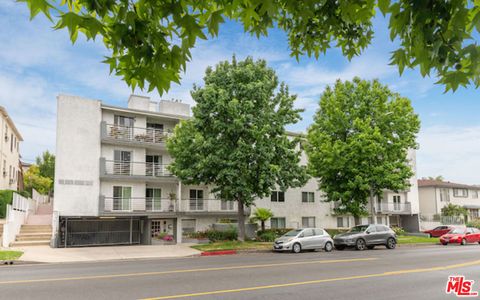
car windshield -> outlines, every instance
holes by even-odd
[[[349,232],[363,232],[370,226],[366,225],[358,225],[360,226],[355,226],[350,229]]]
[[[465,229],[463,228],[454,228],[456,229],[452,229],[449,233],[450,234],[461,234],[465,233]]]
[[[297,230],[292,230],[288,232],[285,234],[284,235],[284,236],[289,237],[295,236],[299,234],[302,230],[300,229],[295,229]]]

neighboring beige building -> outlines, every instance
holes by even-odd
[[[0,126],[0,190],[18,190],[18,184],[21,172],[20,165],[20,148],[19,150],[20,142],[24,140],[4,107],[0,106],[1,123]]]
[[[441,214],[441,209],[449,203],[462,206],[469,211],[469,219],[474,219],[479,218],[480,202],[479,193],[480,195],[480,186],[462,184],[445,181],[435,180],[429,180],[419,179],[418,183],[420,210],[423,219],[426,220],[433,216]]]

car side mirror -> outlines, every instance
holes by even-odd
[[[466,235],[469,235],[470,233],[471,232],[466,232]]]
[[[302,234],[299,235],[299,238],[303,238],[304,236],[303,232]]]
[[[367,230],[366,233],[366,234],[370,234],[371,232]]]

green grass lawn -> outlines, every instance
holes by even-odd
[[[414,236],[398,236],[398,244],[438,244],[439,242],[439,238],[422,237]]]
[[[234,241],[224,241],[222,242],[216,242],[207,244],[203,244],[191,246],[193,248],[202,251],[207,251],[228,250],[268,250],[272,248],[273,243],[269,242],[256,242],[248,241],[244,242]]]
[[[0,261],[3,260],[15,260],[19,258],[20,258],[23,253],[24,252],[18,251],[4,251],[0,250]]]

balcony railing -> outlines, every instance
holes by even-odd
[[[126,213],[131,212],[232,212],[236,212],[238,207],[236,202],[228,201],[224,201],[217,199],[182,199],[178,204],[178,201],[167,198],[137,197],[124,198],[118,197],[102,197],[104,200],[104,212],[122,212]]]
[[[108,160],[104,160],[104,175],[127,176],[136,176],[159,177],[173,177],[173,175],[168,169],[169,164],[162,164],[150,162],[140,162],[122,161]]]
[[[173,212],[177,211],[176,201],[168,198],[144,197],[132,197],[128,198],[114,197],[104,197],[104,210],[108,212],[169,212]]]
[[[382,203],[378,203],[374,206],[377,212],[390,213],[410,213],[411,211],[411,203],[406,203],[386,202],[380,202]]]
[[[172,131],[167,130],[152,128],[133,127],[129,126],[110,124],[102,123],[104,129],[103,135],[109,138],[126,141],[140,142],[156,144],[165,143],[166,139],[172,135]]]

